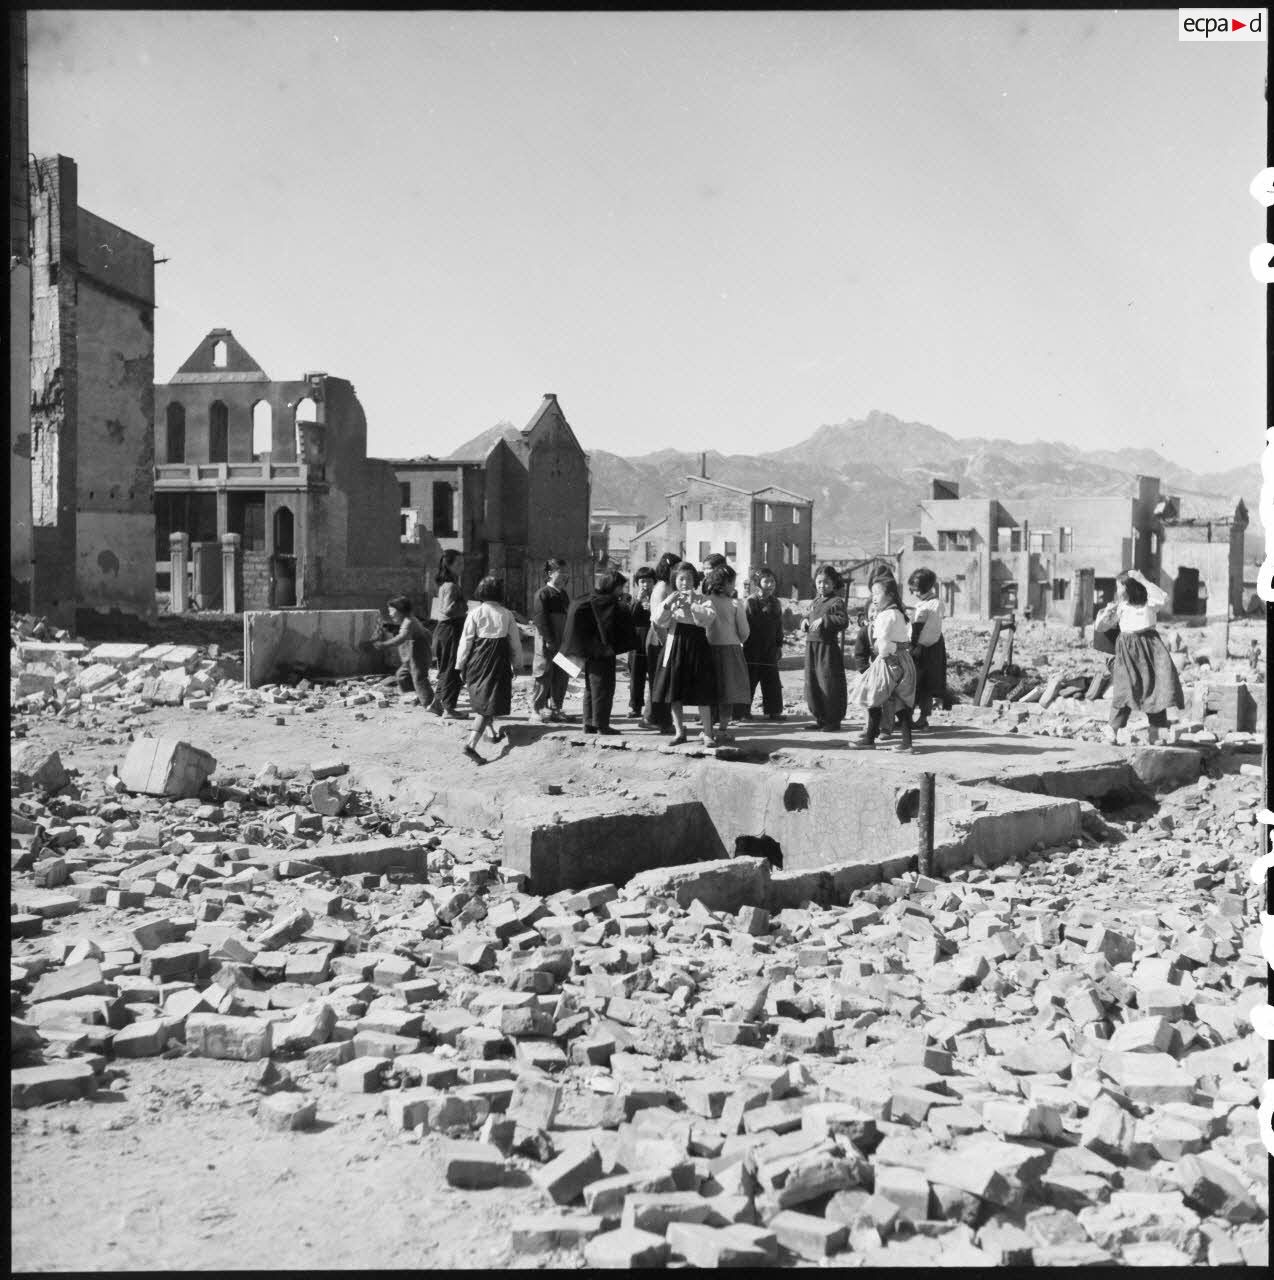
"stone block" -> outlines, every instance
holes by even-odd
[[[650,1232],[622,1228],[593,1237],[585,1246],[584,1255],[588,1266],[602,1269],[662,1268],[671,1254],[670,1244],[663,1238]]]
[[[134,740],[118,775],[126,789],[133,792],[164,796],[174,799],[196,797],[217,764],[212,755],[174,737],[156,738],[143,737]]]
[[[135,1022],[114,1033],[111,1042],[111,1049],[115,1056],[121,1058],[149,1057],[158,1056],[165,1048],[173,1025],[166,1019],[153,1017]]]
[[[771,1260],[770,1255],[757,1240],[736,1230],[733,1226],[718,1227],[693,1222],[675,1221],[667,1225],[667,1241],[672,1252],[684,1259],[692,1267],[702,1269],[708,1268],[766,1266]]]
[[[505,1171],[505,1160],[498,1150],[484,1144],[460,1141],[447,1142],[442,1154],[444,1176],[448,1185],[464,1189],[477,1190],[490,1189],[502,1185]]]
[[[288,1090],[274,1093],[262,1098],[258,1104],[257,1117],[265,1128],[275,1131],[296,1131],[310,1128],[316,1119],[317,1103],[302,1093]]]
[[[602,1178],[601,1157],[591,1147],[584,1151],[570,1150],[564,1152],[534,1172],[532,1181],[556,1203],[562,1205],[571,1204],[582,1196],[586,1187]]]
[[[1233,1223],[1256,1221],[1264,1215],[1261,1207],[1248,1192],[1234,1172],[1217,1161],[1203,1155],[1187,1155],[1177,1164],[1175,1177],[1187,1201],[1204,1212],[1222,1217]]]
[[[820,1260],[840,1250],[846,1243],[849,1231],[845,1225],[793,1210],[784,1210],[775,1215],[767,1224],[781,1247],[802,1258]]]
[[[50,1000],[66,1000],[82,995],[106,994],[108,990],[98,961],[90,959],[42,974],[27,997],[32,1004]]]
[[[82,1060],[67,1060],[44,1065],[10,1070],[10,1085],[11,1107],[18,1109],[89,1096],[94,1092],[96,1077],[90,1062]]]
[[[199,1056],[240,1061],[256,1061],[269,1056],[272,1045],[272,1027],[269,1022],[253,1017],[235,1017],[209,1013],[194,1013],[187,1018],[185,1028],[187,1049]]]
[[[914,1223],[929,1219],[930,1182],[920,1171],[902,1166],[877,1166],[875,1176],[875,1194],[887,1199],[897,1206],[901,1216]]]
[[[662,1193],[632,1194],[625,1199],[620,1226],[648,1231],[662,1236],[670,1223],[703,1223],[707,1220],[712,1203],[695,1191],[677,1191]]]

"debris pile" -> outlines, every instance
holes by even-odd
[[[1265,997],[1256,894],[1244,871],[1259,799],[1252,767],[1219,752],[1211,773],[1141,813],[1107,816],[1104,842],[1036,852],[1021,865],[964,869],[941,881],[911,873],[857,892],[845,905],[782,907],[764,895],[770,867],[762,858],[642,873],[628,883],[538,896],[501,859],[496,839],[373,807],[350,787],[340,759],[199,783],[198,794],[175,796],[168,783],[187,743],[149,749],[148,795],[131,791],[120,776],[80,783],[55,752],[19,751],[12,780],[11,1103],[19,1110],[127,1085],[139,1059],[188,1055],[253,1063],[261,1126],[299,1131],[359,1100],[389,1141],[419,1142],[440,1154],[449,1185],[472,1190],[505,1186],[515,1171],[530,1176],[540,1207],[515,1219],[509,1244],[517,1254],[580,1256],[591,1266],[744,1265],[800,1260],[849,1265],[1242,1264],[1266,1261],[1265,1155],[1256,1112],[1264,1049],[1251,1030],[1251,1008]],[[761,889],[737,903],[743,866]]]

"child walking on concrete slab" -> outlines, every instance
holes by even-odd
[[[1148,741],[1153,744],[1158,741],[1160,731],[1168,728],[1168,708],[1184,709],[1184,699],[1177,670],[1166,645],[1157,630],[1157,609],[1167,602],[1167,594],[1135,569],[1120,573],[1116,580],[1116,599],[1094,619],[1094,630],[1106,630],[1117,625],[1119,629],[1113,662],[1110,722],[1105,735],[1108,742],[1119,743],[1119,733],[1127,724],[1133,710],[1145,711],[1149,719]]]
[[[503,605],[503,583],[494,577],[486,577],[479,582],[475,593],[479,604],[465,618],[457,653],[457,666],[463,677],[477,722],[462,750],[465,756],[479,764],[486,763],[476,748],[483,732],[487,731],[492,742],[504,742],[506,733],[495,726],[496,719],[510,713],[513,672],[522,662],[521,639],[514,614]]]
[[[871,591],[876,614],[871,624],[876,656],[865,672],[858,677],[852,695],[855,702],[868,708],[867,731],[849,745],[857,749],[874,749],[880,734],[884,707],[892,708],[901,731],[901,741],[893,750],[906,753],[912,752],[912,716],[916,687],[916,670],[910,647],[911,631],[896,583],[892,576],[878,576],[872,584]]]
[[[942,626],[942,607],[937,590],[937,575],[929,568],[918,568],[908,577],[908,589],[919,599],[912,615],[912,653],[917,673],[916,717],[912,729],[922,731],[930,729],[929,714],[935,701],[945,708],[947,655]]]
[[[805,700],[819,730],[839,732],[846,711],[847,699],[842,637],[848,625],[847,602],[838,594],[844,583],[834,566],[824,564],[815,573],[816,595],[803,628],[806,634],[805,673]]]

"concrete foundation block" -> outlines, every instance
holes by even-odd
[[[410,874],[425,873],[428,849],[424,846],[407,840],[385,837],[347,843],[327,848],[317,848],[306,851],[306,862],[336,877],[362,873],[383,874],[397,869]]]
[[[381,637],[381,616],[377,609],[335,609],[329,610],[250,611],[244,613],[244,682],[247,689],[274,681],[291,669],[304,668],[310,675],[339,676],[376,673],[386,670],[383,652],[365,647],[365,642]]]

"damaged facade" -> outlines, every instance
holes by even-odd
[[[948,616],[985,618],[1030,609],[1032,616],[1072,625],[1086,625],[1101,601],[1113,599],[1117,574],[1134,568],[1162,586],[1170,598],[1161,615],[1242,612],[1242,553],[1247,514],[1242,501],[1229,513],[1203,514],[1187,500],[1162,494],[1159,478],[1139,475],[1134,496],[995,498],[961,498],[953,481],[933,480],[931,500],[920,504],[921,525],[903,536],[900,574],[925,566],[938,574],[940,595]]]
[[[812,499],[771,485],[751,492],[701,475],[686,477],[686,488],[667,495],[668,511],[664,519],[638,532],[632,542],[634,563],[652,563],[665,551],[674,551],[697,565],[710,553],[722,553],[738,575],[738,591],[744,595],[751,574],[764,564],[776,574],[778,596],[809,595],[815,566],[813,562]]]
[[[572,596],[589,592],[592,585],[589,508],[590,478],[588,459],[567,421],[554,393],[546,393],[530,422],[514,439],[498,439],[482,460],[420,458],[391,461],[399,488],[400,535],[431,547],[430,570],[438,558],[431,546],[454,547],[464,555],[464,586],[470,593],[479,578],[487,574],[504,579],[506,603],[514,610],[529,615],[534,595],[543,584],[542,564],[555,555],[568,561],[567,589]]]
[[[30,161],[27,176],[30,217],[30,284],[29,325],[16,313],[12,319],[29,334],[29,373],[14,382],[29,388],[29,408],[12,424],[11,583],[15,600],[66,625],[74,625],[76,609],[152,617],[155,611],[153,574],[148,566],[154,535],[152,476],[154,258],[152,244],[79,206],[76,163],[64,155]],[[20,341],[13,342],[13,358],[21,358]]]
[[[233,612],[281,607],[352,608],[380,605],[389,594],[420,589],[426,565],[422,549],[400,541],[400,488],[390,463],[366,457],[366,419],[351,382],[318,371],[287,381],[273,381],[227,328],[211,330],[168,383],[156,388],[155,447],[155,537],[148,554],[151,571],[172,593],[176,612],[188,574],[190,598],[198,608]]]

